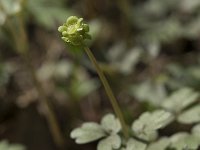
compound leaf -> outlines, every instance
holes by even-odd
[[[157,110],[153,112],[152,113],[148,112],[143,113],[139,118],[139,119],[134,122],[132,126],[132,129],[136,135],[137,136],[145,140],[151,141],[156,139],[157,135],[157,129],[163,128],[164,127],[172,121],[174,117],[173,116],[171,113],[163,110]]]

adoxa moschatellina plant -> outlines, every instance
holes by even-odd
[[[129,131],[131,131],[126,124],[121,110],[106,78],[97,61],[91,51],[86,44],[86,40],[91,39],[91,37],[89,34],[89,26],[83,22],[83,18],[79,18],[75,16],[70,16],[67,20],[63,25],[58,28],[58,31],[62,33],[62,38],[69,46],[79,48],[84,50],[95,67],[100,79],[101,80],[117,118],[112,114],[108,114],[103,117],[100,124],[93,122],[84,123],[80,128],[74,129],[71,133],[71,137],[76,140],[76,143],[83,144],[91,142],[96,140],[100,140],[97,146],[97,150],[147,150],[147,143],[155,140],[158,136],[158,132],[157,130],[164,127],[173,121],[174,117],[170,112],[163,110],[157,110],[153,112],[146,112],[141,115],[138,119],[133,122],[132,127],[132,136]],[[123,134],[120,134],[121,130]]]
[[[89,35],[89,25],[83,22],[83,18],[79,18],[75,16],[72,16],[67,19],[67,20],[63,25],[58,28],[58,31],[61,32],[62,36],[62,38],[68,45],[72,47],[76,47],[80,48],[80,50],[84,49],[88,56],[91,61],[96,69],[97,72],[103,84],[107,94],[109,98],[116,115],[119,119],[122,126],[122,130],[125,137],[126,138],[130,137],[129,136],[128,129],[127,127],[121,111],[116,99],[104,74],[99,65],[96,59],[86,44],[85,40],[91,39],[91,35]]]
[[[63,25],[58,28],[58,31],[61,32],[62,36],[62,39],[71,47],[80,48],[80,50],[84,49],[84,50],[87,54],[89,58],[93,64],[104,86],[106,92],[109,98],[115,113],[119,119],[122,126],[122,130],[125,138],[128,138],[129,136],[128,129],[127,127],[121,111],[116,99],[104,74],[99,65],[96,59],[86,44],[86,40],[91,39],[91,35],[89,35],[89,25],[83,22],[83,18],[79,18],[75,16],[72,16],[67,19],[67,20]]]

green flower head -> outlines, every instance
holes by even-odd
[[[91,36],[88,34],[89,30],[89,26],[87,24],[83,23],[83,18],[79,18],[75,16],[72,16],[67,19],[67,21],[63,25],[58,28],[58,31],[62,33],[62,39],[67,43],[73,46],[83,46],[86,39],[91,39]]]

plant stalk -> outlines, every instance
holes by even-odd
[[[31,78],[36,89],[38,93],[39,97],[40,100],[46,105],[47,109],[47,113],[46,118],[49,125],[50,131],[52,135],[54,142],[61,148],[63,148],[64,144],[64,139],[61,132],[60,128],[51,104],[49,100],[46,97],[46,95],[44,89],[43,90],[42,86],[37,77],[36,72],[30,61],[31,59],[30,54],[28,48],[29,50],[27,35],[25,31],[23,22],[21,17],[19,13],[18,20],[18,31],[15,31],[13,27],[12,28],[12,24],[8,19],[7,23],[9,30],[10,28],[11,35],[12,35],[16,45],[16,49],[17,53],[21,56],[24,61],[31,76]],[[19,34],[20,36],[17,35]]]
[[[119,119],[122,126],[122,131],[125,138],[128,139],[129,137],[129,133],[128,128],[124,119],[122,112],[116,99],[108,82],[106,78],[97,61],[90,49],[88,47],[84,47],[84,49],[87,54],[89,58],[93,64],[99,76],[100,80],[101,80],[107,94],[109,98],[111,104],[115,113]]]
[[[62,135],[62,133],[60,129],[59,124],[56,118],[56,116],[53,110],[52,104],[50,102],[46,97],[46,95],[44,89],[43,90],[42,86],[37,77],[35,70],[30,62],[30,57],[28,53],[25,55],[22,54],[22,56],[26,64],[32,79],[34,85],[38,93],[39,97],[40,100],[46,105],[47,111],[46,118],[48,122],[51,133],[55,143],[61,148],[64,146],[64,139]]]

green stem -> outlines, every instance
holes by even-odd
[[[38,93],[39,97],[42,103],[43,102],[47,107],[46,106],[47,110],[46,118],[48,122],[51,133],[55,143],[61,148],[63,148],[65,142],[60,129],[59,124],[56,118],[56,116],[53,110],[52,104],[50,102],[46,97],[46,95],[44,89],[43,90],[42,86],[37,77],[36,72],[31,63],[30,62],[30,57],[29,53],[23,53],[25,54],[21,54],[21,55],[24,60],[26,64],[30,74],[35,87]]]
[[[27,36],[25,31],[23,22],[21,16],[17,16],[18,18],[18,32],[16,32],[12,26],[12,24],[8,19],[7,23],[8,27],[10,30],[12,36],[13,36],[16,46],[16,50],[25,62],[25,63],[33,81],[33,83],[38,93],[39,97],[39,98],[47,107],[47,115],[46,115],[50,130],[50,131],[55,142],[60,148],[63,148],[65,142],[57,120],[51,104],[49,100],[46,97],[46,95],[44,89],[43,90],[42,86],[37,77],[36,72],[30,61],[31,59],[30,54],[28,50],[28,41]],[[18,34],[20,35],[19,37],[18,39]]]
[[[129,10],[131,10],[130,6],[131,6],[128,0],[117,0],[118,6],[127,20],[129,21],[131,18],[130,19],[131,15],[130,17],[131,11]]]
[[[89,58],[93,64],[96,69],[97,72],[101,80],[107,94],[111,103],[115,113],[119,119],[121,123],[122,127],[122,131],[126,139],[128,139],[129,135],[128,129],[123,116],[122,112],[116,99],[108,82],[105,76],[98,63],[96,59],[89,48],[88,47],[84,47],[84,49],[86,52]]]

